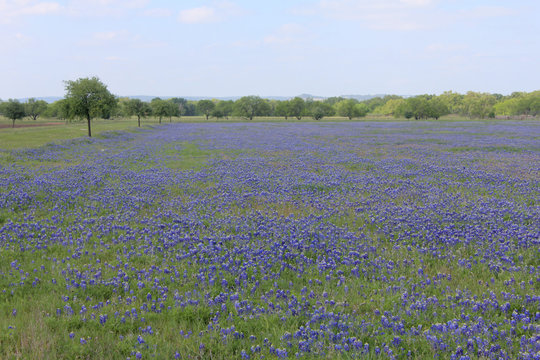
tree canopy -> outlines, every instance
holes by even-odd
[[[207,121],[215,107],[215,103],[213,101],[209,100],[199,100],[197,104],[197,108],[199,112],[203,113],[206,117]]]
[[[91,120],[96,117],[108,117],[111,111],[116,107],[117,103],[115,96],[110,93],[106,85],[101,82],[98,77],[82,78],[72,81],[65,81],[66,96],[65,97],[69,110],[68,116],[72,118],[75,117],[86,119],[88,126],[88,136],[91,137]]]
[[[252,120],[254,116],[262,116],[269,115],[271,108],[268,102],[258,96],[246,96],[241,98],[235,102],[235,112],[240,116],[248,118],[250,120]]]
[[[130,116],[137,116],[138,122],[138,127],[140,127],[140,121],[141,117],[145,117],[150,115],[152,110],[149,104],[138,99],[130,99],[125,103],[126,113]]]
[[[48,105],[46,101],[42,100],[37,100],[34,98],[30,98],[24,105],[26,115],[35,120],[47,110]]]
[[[2,112],[8,119],[12,120],[12,128],[16,127],[15,126],[15,121],[21,119],[26,115],[24,107],[25,106],[18,101],[19,100],[13,99],[9,99],[8,102],[4,103],[2,107],[3,108]]]

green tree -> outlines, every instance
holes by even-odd
[[[168,116],[170,112],[170,108],[168,102],[158,97],[156,97],[151,100],[150,104],[152,112],[154,116],[158,117],[160,125],[162,122],[162,118]]]
[[[47,110],[48,104],[43,100],[37,100],[34,98],[30,98],[24,105],[25,111],[27,116],[31,117],[34,121],[35,120]]]
[[[385,104],[378,107],[374,109],[372,113],[374,114],[383,115],[395,115],[398,110],[405,102],[406,101],[402,98],[398,99],[392,99],[388,100]]]
[[[13,129],[15,125],[15,121],[24,118],[26,115],[24,107],[25,106],[18,101],[19,100],[13,99],[9,99],[8,102],[4,103],[3,106],[3,113],[8,119],[12,120],[12,127]]]
[[[344,100],[348,100],[342,97],[330,97],[325,99],[324,98],[323,102],[331,105],[331,106],[335,107],[336,104]],[[353,99],[352,99],[350,100],[357,101]]]
[[[517,109],[518,115],[530,115],[535,116],[540,114],[540,90],[529,93],[525,94],[524,96],[519,98],[517,105]]]
[[[450,91],[446,91],[437,97],[446,105],[446,106],[450,114],[463,114],[464,105],[463,103],[464,95]]]
[[[90,78],[80,78],[74,81],[66,81],[66,94],[65,98],[69,107],[69,118],[77,117],[82,118],[87,120],[88,130],[88,136],[91,137],[91,119],[100,116],[105,117],[117,106],[117,99],[112,95],[104,84],[96,77]]]
[[[303,115],[304,115],[306,106],[306,102],[302,98],[298,97],[296,97],[289,101],[289,116],[294,117],[296,117],[299,121]]]
[[[368,113],[370,110],[368,106],[365,103],[361,102],[355,105],[355,107],[354,112],[357,117],[365,117]]]
[[[434,96],[428,100],[428,106],[427,113],[426,115],[437,120],[440,117],[449,114],[450,112],[445,102],[440,97]]]
[[[497,103],[496,98],[494,95],[487,93],[482,93],[469,91],[465,96],[463,101],[464,105],[464,114],[472,118],[473,117],[483,118],[490,117],[495,117],[495,112],[494,105]]]
[[[328,116],[332,116],[334,113],[334,108],[328,103],[327,103],[320,101],[315,101],[311,103],[310,102],[310,107],[309,109],[310,113],[314,120],[321,120],[323,117]]]
[[[290,103],[287,99],[283,101],[278,101],[275,106],[274,113],[276,116],[283,117],[287,120],[289,115],[290,109],[289,111]]]
[[[196,103],[192,101],[188,101],[185,105],[183,112],[183,115],[186,116],[195,116],[197,113]]]
[[[223,117],[227,118],[232,115],[232,114],[234,110],[234,101],[230,100],[226,100],[228,101],[218,101],[211,115],[217,118],[219,118]]]
[[[235,102],[235,113],[242,117],[246,117],[250,120],[252,120],[254,116],[266,116],[270,114],[271,110],[270,104],[266,100],[261,98],[257,96],[246,96],[239,99]]]
[[[141,125],[141,117],[146,117],[150,115],[152,110],[150,106],[147,102],[144,102],[139,99],[129,99],[125,104],[125,109],[128,116],[137,116],[138,122],[138,127],[142,126]]]
[[[356,100],[352,99],[344,99],[346,100],[342,100],[335,104],[336,111],[339,116],[343,116],[349,118],[349,121],[350,120],[355,117],[359,116],[356,106],[358,103]]]
[[[213,101],[209,100],[199,100],[197,103],[197,110],[201,113],[206,116],[206,120],[208,120],[208,119],[215,107],[215,103]]]
[[[168,100],[167,101],[167,116],[169,116],[169,119],[171,123],[172,121],[172,117],[174,116],[179,117],[180,115],[180,111],[178,105],[175,103],[170,99]]]
[[[186,99],[182,98],[175,97],[168,100],[177,105],[178,110],[177,113],[179,118],[184,115],[185,115],[186,106],[188,102]]]

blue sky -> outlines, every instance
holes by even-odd
[[[287,1],[199,0],[178,1],[120,0],[0,0],[0,98],[65,95],[63,81],[97,75],[116,95],[193,96],[291,96],[307,93],[324,96],[386,93],[410,95],[451,90],[464,93],[469,90],[507,94],[516,91],[540,90],[540,2],[536,0],[497,1],[431,0],[291,0]]]

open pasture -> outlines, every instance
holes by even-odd
[[[540,122],[496,122],[179,123],[128,132],[106,133],[91,139],[82,138],[33,148],[0,151],[0,358],[159,359],[363,358],[404,359],[540,359]]]

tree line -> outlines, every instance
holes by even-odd
[[[255,96],[244,96],[235,101],[231,100],[204,100],[192,101],[179,97],[164,99],[157,97],[148,102],[139,99],[115,97],[97,77],[65,81],[66,97],[50,104],[42,100],[30,99],[23,103],[13,99],[4,102],[0,101],[0,113],[10,119],[14,128],[15,121],[27,117],[34,120],[43,117],[69,120],[74,119],[87,120],[89,137],[91,134],[91,119],[98,117],[106,119],[121,117],[136,117],[139,128],[143,119],[151,116],[158,119],[160,124],[164,118],[172,121],[172,117],[193,116],[204,116],[207,120],[211,118],[219,119],[233,117],[239,117],[251,120],[257,116],[280,117],[299,120],[308,117],[318,120],[331,116],[340,116],[350,119],[363,117],[367,115],[389,116],[411,119],[438,119],[443,116],[452,114],[472,118],[486,118],[540,115],[540,91],[528,92],[515,92],[508,96],[470,91],[465,94],[461,94],[450,91],[437,95],[421,95],[410,97],[391,95],[377,97],[362,101],[341,97],[332,97],[320,100],[297,97],[287,100],[270,100]]]

